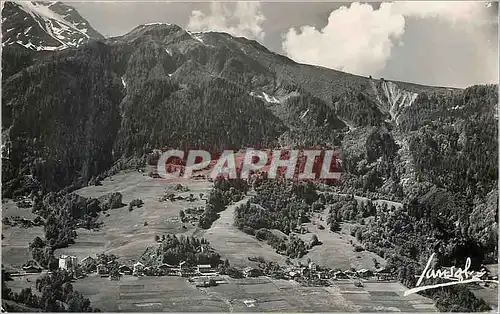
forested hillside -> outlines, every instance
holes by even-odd
[[[122,163],[132,157],[139,161],[154,149],[169,147],[184,149],[199,148],[213,150],[238,149],[250,146],[270,147],[287,146],[304,148],[315,146],[339,149],[345,174],[340,188],[344,191],[411,202],[428,194],[432,187],[445,190],[467,208],[484,203],[487,195],[496,187],[497,177],[496,107],[497,99],[496,86],[476,86],[463,90],[429,87],[365,78],[331,70],[301,65],[269,51],[258,43],[220,33],[190,33],[175,25],[159,24],[138,27],[124,36],[86,44],[76,49],[52,52],[34,52],[17,45],[6,46],[2,61],[4,65],[2,103],[4,196],[29,194],[32,190],[59,190],[69,185],[80,186],[118,162]],[[326,81],[330,82],[320,94],[316,89]],[[309,82],[319,80],[313,88]]]

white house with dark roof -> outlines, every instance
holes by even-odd
[[[76,256],[61,255],[59,258],[59,269],[76,272],[76,269],[78,265],[78,260]]]
[[[142,274],[142,273],[144,269],[144,264],[140,262],[138,262],[133,265],[133,275],[137,276],[141,274]]]

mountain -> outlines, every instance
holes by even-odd
[[[7,2],[3,3],[2,14],[2,46],[19,44],[29,49],[37,51],[48,50],[48,51],[79,47],[90,40],[103,39],[104,37],[91,27],[89,23],[73,8],[60,2],[24,1],[18,2]]]
[[[302,148],[317,146],[336,149],[342,162],[342,180],[327,188],[339,193],[402,203],[399,209],[377,208],[353,198],[332,200],[329,222],[345,220],[358,222],[352,233],[367,249],[387,259],[403,279],[413,283],[419,265],[424,265],[431,252],[438,252],[440,265],[462,265],[471,254],[475,265],[495,263],[498,255],[498,85],[479,85],[461,89],[427,86],[354,75],[325,68],[301,64],[270,51],[256,41],[217,32],[190,32],[174,24],[159,23],[140,25],[123,36],[96,40],[83,40],[81,45],[58,42],[51,42],[55,20],[46,17],[41,25],[25,6],[5,3],[3,24],[18,20],[16,27],[3,27],[4,31],[27,30],[35,21],[38,26],[36,35],[21,45],[4,43],[2,57],[2,196],[10,198],[61,190],[68,192],[125,168],[143,166],[159,148],[202,149],[220,152],[224,149],[289,147]],[[38,8],[55,9],[55,5],[32,5]],[[68,34],[82,34],[68,25]],[[33,49],[34,45],[55,48],[47,50]],[[73,27],[79,16],[75,11],[71,20]],[[310,208],[325,205],[315,202]],[[90,39],[91,28],[85,26]]]

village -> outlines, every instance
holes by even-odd
[[[80,261],[74,256],[64,255],[59,256],[59,269],[66,270],[72,274],[76,280],[93,275],[112,280],[119,280],[123,276],[173,276],[186,277],[188,281],[199,287],[207,287],[226,282],[223,277],[243,278],[265,276],[277,279],[294,280],[302,284],[310,286],[331,286],[330,280],[353,280],[356,286],[362,286],[362,280],[391,281],[396,280],[391,271],[387,269],[381,269],[374,271],[366,269],[356,270],[352,269],[346,270],[323,268],[311,261],[308,265],[301,265],[289,264],[284,266],[262,260],[258,267],[247,267],[243,269],[230,272],[222,266],[215,268],[210,265],[185,266],[185,261],[175,265],[163,264],[154,267],[146,266],[140,262],[129,265],[118,263],[115,258],[103,258],[104,254],[96,257],[87,256]],[[20,276],[31,273],[42,273],[42,268],[35,261],[30,261],[23,268],[23,272],[11,273],[11,276]],[[248,258],[257,262],[259,259]]]
[[[351,281],[357,287],[363,287],[363,281],[392,282],[397,280],[392,270],[385,268],[376,270],[362,269],[358,270],[352,269],[345,270],[322,267],[311,261],[305,265],[301,263],[295,264],[287,260],[287,265],[281,265],[271,262],[267,262],[260,258],[247,258],[253,262],[259,262],[258,267],[246,267],[241,270],[234,270],[230,271],[222,265],[216,266],[202,264],[194,266],[186,266],[184,261],[176,265],[171,265],[164,263],[157,266],[147,266],[140,262],[129,265],[117,262],[116,256],[101,254],[94,257],[88,256],[79,261],[76,256],[63,255],[59,256],[59,269],[69,271],[77,280],[89,276],[97,276],[111,280],[120,280],[122,276],[134,276],[138,277],[149,276],[172,276],[185,277],[187,281],[197,287],[208,287],[226,283],[226,278],[245,278],[266,276],[274,279],[293,280],[305,286],[330,286],[336,281]],[[44,273],[43,269],[33,260],[24,265],[22,271],[9,274],[14,277],[29,274]],[[484,274],[481,280],[498,280],[497,265],[485,265],[481,270]]]

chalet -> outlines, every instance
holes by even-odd
[[[182,277],[192,277],[196,275],[197,273],[197,271],[195,269],[188,267],[184,268],[182,268],[178,271],[178,275]]]
[[[255,277],[262,276],[263,274],[262,270],[260,269],[250,267],[246,267],[243,271],[244,276],[248,278],[249,277]]]
[[[318,277],[318,279],[329,279],[330,277],[328,272],[322,271],[317,273]]]
[[[359,270],[355,273],[357,274],[359,278],[365,278],[373,276],[373,272],[367,269],[362,269],[360,270]]]
[[[125,265],[121,265],[118,269],[119,269],[119,273],[123,275],[131,275],[132,273],[132,268],[128,267],[130,266]]]
[[[294,271],[290,271],[289,270],[288,275],[290,279],[294,279],[300,277],[300,274],[298,272]]]
[[[158,269],[162,272],[167,275],[174,275],[178,273],[180,269],[175,266],[167,264],[164,263],[159,266],[158,265]]]
[[[392,272],[391,270],[386,268],[381,268],[383,269],[380,269],[375,272],[375,276],[377,280],[381,281],[386,280],[388,280],[392,279]]]
[[[318,269],[318,265],[313,262],[310,262],[308,266],[309,270],[313,271],[317,271]]]
[[[334,273],[333,271],[332,278],[337,279],[349,279],[349,277],[345,272],[339,271],[335,271]]]
[[[95,263],[96,263],[96,259],[94,259],[94,258],[90,256],[87,256],[80,261],[80,265],[82,265],[84,267],[89,266]]]
[[[358,274],[357,273],[351,270],[347,270],[343,272],[346,276],[350,277],[354,277]]]
[[[296,268],[293,264],[290,264],[286,266],[285,265],[284,270],[286,272],[290,272],[295,271],[297,270],[297,266]]]
[[[210,266],[212,265],[197,265],[197,267],[196,272],[200,275],[207,275],[205,276],[216,275],[217,273],[217,271]]]
[[[206,264],[202,265],[197,265],[197,271],[200,272],[205,272],[207,270],[211,270],[212,267],[210,266],[212,265]]]
[[[142,273],[147,276],[152,276],[156,275],[156,269],[154,269],[154,268],[150,266],[146,266],[145,268],[144,266]]]
[[[144,264],[140,263],[142,262],[138,262],[133,265],[133,275],[136,276],[142,275],[144,268]]]
[[[310,269],[305,267],[301,267],[299,270],[300,275],[303,276],[307,276],[311,273]]]
[[[108,277],[109,275],[109,271],[108,267],[104,264],[100,263],[102,264],[97,265],[97,274],[101,276],[102,277]]]
[[[179,269],[175,266],[164,263],[162,264],[158,267],[158,268],[165,271],[172,270],[177,270]]]
[[[61,255],[59,258],[59,269],[76,272],[76,267],[77,269],[78,263],[77,259],[75,256]]]

